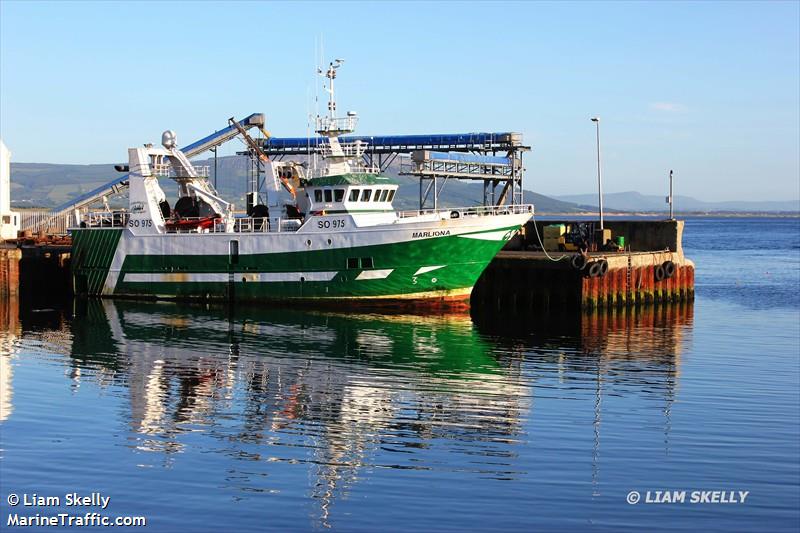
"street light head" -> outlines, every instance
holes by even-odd
[[[593,122],[599,122],[600,118],[598,117],[592,117],[591,120]]]

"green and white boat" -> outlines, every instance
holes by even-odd
[[[129,149],[129,207],[124,210],[85,213],[78,227],[72,229],[73,246],[72,263],[75,293],[94,296],[170,299],[221,299],[241,301],[300,301],[339,306],[350,304],[402,306],[467,307],[472,287],[493,257],[533,214],[532,205],[478,207],[401,212],[392,207],[398,185],[364,162],[365,143],[340,143],[339,136],[354,131],[356,119],[352,114],[336,119],[332,85],[329,116],[317,118],[317,132],[327,141],[317,148],[324,163],[310,173],[295,162],[270,162],[272,175],[295,199],[276,217],[264,206],[254,206],[246,217],[234,213],[233,205],[220,198],[203,169],[195,168],[183,152],[176,147],[174,132],[166,131],[162,137],[162,148],[150,145]],[[179,199],[172,208],[158,180],[166,178],[177,181]],[[333,64],[326,74],[332,82],[336,72]]]

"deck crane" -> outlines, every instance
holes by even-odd
[[[257,155],[259,160],[266,165],[270,163],[269,159],[259,145],[232,116],[229,120],[229,124],[237,129],[252,152]],[[291,195],[293,199],[296,199],[296,190],[293,184],[281,173],[277,173],[278,178],[285,189]],[[248,211],[253,207],[255,191],[250,191],[248,194]],[[269,133],[260,125],[259,129],[267,140],[270,136]]]

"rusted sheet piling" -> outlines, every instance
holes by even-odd
[[[472,296],[472,306],[486,307],[528,309],[573,308],[587,309],[610,308],[645,304],[692,301],[694,297],[694,263],[671,252],[644,252],[617,254],[592,254],[589,264],[582,270],[574,269],[568,260],[553,262],[539,252],[500,252],[488,267],[474,288]],[[588,276],[585,269],[594,262],[606,260],[609,267],[605,275],[593,277]],[[674,271],[670,277],[659,278],[658,270],[667,262],[674,263]]]
[[[21,251],[14,247],[3,247],[0,243],[0,296],[14,296],[19,293],[20,277],[20,262],[22,255]]]

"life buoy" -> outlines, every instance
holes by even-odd
[[[657,265],[654,269],[654,273],[655,281],[660,282],[658,281],[662,281],[665,277],[665,270],[663,265]]]
[[[669,260],[663,263],[662,266],[664,270],[665,278],[670,278],[674,275],[676,270],[676,266],[674,262],[673,262]]]
[[[583,270],[585,267],[587,262],[586,257],[582,254],[577,254],[572,257],[571,261],[571,265],[574,269],[579,270]]]

